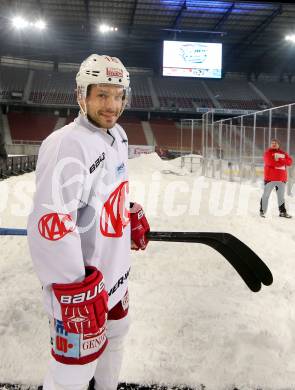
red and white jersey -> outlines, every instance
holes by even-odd
[[[128,157],[128,142],[124,130],[117,124],[107,132],[91,124],[86,117],[80,115],[73,122],[54,132],[41,144],[36,171],[36,190],[33,208],[28,220],[28,240],[34,267],[43,287],[45,307],[49,315],[61,320],[60,306],[51,289],[52,283],[70,283],[80,281],[84,279],[86,265],[94,266],[102,272],[109,295],[109,310],[122,299],[126,291],[130,265],[130,235],[128,181],[127,161]]]

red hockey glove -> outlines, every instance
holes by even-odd
[[[86,278],[81,282],[66,284],[53,284],[52,287],[55,294],[61,306],[62,315],[62,319],[64,323],[64,329],[68,332],[80,334],[94,334],[102,331],[106,324],[108,309],[108,294],[104,287],[103,274],[94,267],[86,267]]]
[[[146,247],[148,243],[148,239],[146,237],[146,233],[150,231],[150,227],[148,222],[143,211],[142,206],[136,203],[130,203],[130,212],[131,234],[131,240],[136,244],[137,248],[131,248],[137,250],[142,249],[143,251]]]

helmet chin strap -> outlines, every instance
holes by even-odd
[[[84,103],[85,109],[83,108],[81,102],[79,98],[78,102],[79,108],[80,106],[80,111],[81,111],[83,115],[87,117],[87,108],[85,100],[84,99]]]

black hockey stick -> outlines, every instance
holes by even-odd
[[[250,289],[255,292],[259,291],[261,287],[261,282],[266,285],[270,285],[272,282],[272,275],[269,269],[261,259],[245,244],[229,233],[199,232],[149,232],[147,236],[150,241],[163,241],[178,242],[201,243],[209,246],[213,248],[223,255],[235,269]],[[0,235],[26,235],[27,231],[24,229],[4,228],[0,228]]]
[[[0,237],[1,235],[5,236],[9,235],[21,236],[25,236],[27,235],[27,231],[26,229],[14,228],[0,228]]]
[[[254,292],[258,292],[261,288],[261,282],[260,280],[250,267],[244,262],[242,257],[238,254],[232,250],[232,248],[228,245],[226,245],[220,241],[212,239],[203,239],[201,243],[207,245],[211,247],[224,256],[224,257],[233,267],[244,281],[250,290]]]
[[[147,234],[150,241],[156,241],[185,242],[192,243],[202,243],[211,246],[222,254],[234,267],[252,291],[258,291],[257,281],[269,286],[272,283],[273,279],[271,272],[265,263],[245,244],[234,236],[228,233],[202,232],[151,232]],[[226,256],[224,247],[227,248],[228,253]],[[246,269],[251,271],[251,278],[250,276]],[[253,290],[249,285],[253,284]],[[255,289],[254,285],[257,285],[256,290]],[[246,277],[246,272],[249,275]],[[249,276],[252,280],[252,283],[249,278]]]
[[[273,277],[271,272],[264,262],[256,255],[256,253],[243,242],[236,237],[230,234],[226,233],[219,233],[223,235],[223,242],[228,245],[234,250],[242,256],[244,261],[248,264],[250,268],[252,268],[255,273],[262,283],[267,286],[271,285],[273,281]]]

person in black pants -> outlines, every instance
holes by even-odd
[[[5,147],[3,135],[0,132],[0,177],[4,176],[3,175],[3,171],[5,166],[6,166],[7,158],[8,157],[7,154]]]

